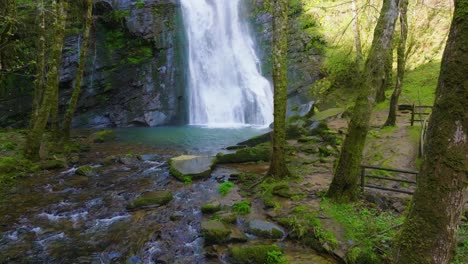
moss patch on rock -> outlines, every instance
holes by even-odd
[[[157,191],[149,192],[143,194],[132,202],[132,203],[127,206],[128,209],[133,209],[145,207],[153,207],[160,206],[164,205],[168,203],[173,199],[173,195],[170,191],[162,190],[161,191]]]
[[[264,143],[257,146],[248,148],[240,149],[234,153],[226,154],[219,153],[217,156],[218,163],[222,164],[231,163],[257,162],[260,161],[269,161],[271,157],[271,145],[268,143]]]
[[[230,239],[231,231],[230,229],[226,227],[226,225],[221,222],[213,220],[209,220],[211,221],[206,221],[202,222],[201,226],[202,228],[202,234],[205,239],[205,245],[220,244],[227,243]]]
[[[239,246],[235,246],[231,248],[229,255],[233,263],[240,264],[255,264],[276,263],[274,262],[268,262],[269,253],[276,252],[282,252],[282,249],[276,245],[262,245],[242,246],[244,247]]]

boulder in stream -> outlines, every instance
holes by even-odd
[[[282,249],[276,245],[262,245],[240,246],[233,246],[230,251],[229,255],[233,263],[244,264],[258,264],[269,263],[267,261],[269,254],[272,254],[273,252],[282,253]]]
[[[183,155],[177,157],[171,158],[169,162],[170,168],[170,172],[173,176],[182,181],[189,181],[195,179],[199,179],[210,175],[216,162],[216,158],[209,156],[201,156]]]
[[[83,176],[90,177],[95,176],[97,174],[96,170],[92,167],[88,165],[84,165],[86,166],[81,166],[76,169],[75,174]]]
[[[143,194],[139,197],[135,199],[132,203],[127,206],[128,209],[135,209],[149,207],[155,207],[164,205],[168,203],[172,200],[173,197],[171,192],[166,190],[158,190],[160,191],[156,191],[148,192]]]
[[[205,239],[205,245],[220,244],[226,243],[230,240],[231,230],[226,225],[221,222],[212,220],[208,221],[204,221],[201,223],[202,233],[202,234]]]

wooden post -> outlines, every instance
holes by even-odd
[[[362,192],[364,192],[365,182],[365,167],[361,166],[361,186]]]
[[[411,126],[413,126],[414,122],[414,116],[415,106],[413,103],[412,107],[411,116]]]

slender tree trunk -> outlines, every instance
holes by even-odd
[[[400,15],[400,22],[401,34],[398,47],[397,54],[397,78],[395,88],[392,94],[389,109],[389,114],[384,126],[396,126],[396,116],[399,97],[401,93],[404,77],[406,65],[406,42],[408,33],[407,10],[408,4],[408,0],[400,0],[400,5],[399,9]]]
[[[67,3],[64,1],[57,2],[53,0],[53,9],[55,10],[54,23],[54,32],[52,44],[50,68],[48,72],[43,99],[38,114],[37,118],[27,137],[25,148],[25,155],[31,159],[38,159],[42,136],[48,120],[52,106],[55,100],[54,97],[56,94],[58,89],[59,69],[61,64],[62,52],[65,33],[66,11]]]
[[[285,147],[286,141],[285,130],[286,107],[287,101],[287,43],[288,21],[288,0],[273,0],[273,7],[273,70],[274,92],[274,126],[272,143],[273,147],[272,157],[268,174],[275,177],[282,178],[289,176],[290,174],[286,166],[285,157]]]
[[[361,90],[355,104],[353,114],[349,125],[348,134],[343,144],[339,159],[331,185],[328,191],[327,196],[337,201],[347,201],[354,200],[358,197],[359,191],[358,183],[362,158],[362,154],[369,126],[370,119],[377,91],[384,85],[385,73],[385,66],[384,62],[390,50],[394,32],[396,20],[398,16],[398,0],[384,0],[379,18],[374,32],[374,36],[371,48],[365,64],[363,73],[361,79]]]
[[[468,146],[467,142],[468,126],[468,53],[467,49],[468,41],[468,0],[455,0],[455,11],[442,62],[435,102],[428,129],[423,163],[418,179],[418,184],[409,213],[398,237],[395,249],[395,263],[400,264],[414,263],[423,264],[447,264],[451,262],[456,244],[456,234],[461,214],[464,207],[468,182]]]
[[[12,40],[12,35],[15,29],[16,19],[16,4],[14,0],[1,0],[3,1],[0,5],[0,15],[4,21],[4,25],[0,29],[0,71],[8,70],[8,64],[7,60],[4,55],[8,53],[12,45],[8,45]],[[2,78],[3,74],[0,74],[0,78]]]
[[[35,86],[31,118],[30,123],[31,128],[34,124],[37,118],[39,111],[40,104],[42,100],[42,96],[44,91],[45,67],[45,43],[46,39],[45,20],[45,7],[44,2],[45,1],[41,0],[38,6],[39,12],[39,19],[38,36],[39,34],[37,45],[37,58],[36,69],[37,73],[35,82]]]
[[[354,21],[353,19],[353,24],[354,38],[356,53],[356,61],[359,68],[360,70],[361,68],[363,59],[362,54],[362,50],[361,37],[359,25],[359,14],[357,8],[356,1],[358,0],[353,0],[351,1],[352,5],[352,10]]]
[[[62,129],[63,139],[67,141],[69,139],[72,119],[76,108],[81,90],[82,78],[83,78],[84,68],[86,64],[86,58],[91,27],[92,25],[92,13],[93,5],[92,0],[86,0],[86,6],[87,10],[85,22],[85,26],[84,30],[82,43],[80,52],[79,65],[77,75],[75,80],[74,89],[70,101],[69,105],[64,118]]]

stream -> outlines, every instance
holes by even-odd
[[[226,129],[214,129],[192,128],[192,134],[189,127],[178,128],[126,129],[117,130],[118,142],[100,144],[100,150],[117,146],[121,144],[133,145],[136,152],[141,144],[154,144],[156,154],[141,155],[140,159],[124,153],[112,153],[120,155],[119,162],[104,165],[101,158],[95,158],[93,163],[89,163],[97,172],[90,176],[82,176],[75,174],[76,166],[53,173],[45,171],[37,175],[20,180],[18,184],[8,190],[5,201],[0,205],[0,263],[188,263],[228,263],[221,260],[206,260],[203,248],[204,241],[201,235],[201,223],[203,216],[200,209],[203,204],[211,200],[220,198],[217,188],[220,181],[228,178],[237,169],[220,166],[215,170],[210,178],[187,185],[175,180],[168,172],[168,159],[173,155],[180,153],[198,153],[213,154],[222,148],[265,131],[248,128]],[[143,193],[156,190],[171,190],[173,195],[173,200],[164,206],[149,209],[127,210],[128,204]],[[171,154],[160,154],[157,149],[162,148],[161,153],[166,153],[170,146],[174,147]],[[328,262],[309,262],[310,257],[298,256],[306,259],[305,263],[330,263]],[[95,152],[86,153],[94,156]],[[315,256],[313,252],[308,255]]]

